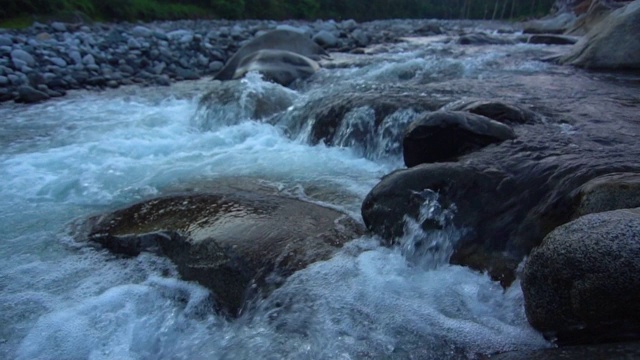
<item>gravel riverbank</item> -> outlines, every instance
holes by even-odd
[[[357,23],[353,20],[335,21],[298,22],[202,20],[194,21],[181,21],[128,24],[76,24],[54,23],[45,25],[37,23],[24,30],[0,29],[0,101],[35,102],[65,95],[67,90],[116,88],[123,85],[139,84],[144,85],[169,85],[175,81],[196,79],[216,74],[227,60],[244,42],[265,31],[278,28],[292,29],[305,33],[320,45],[333,52],[356,52],[361,48],[371,44],[393,42],[404,36],[420,36],[453,33],[459,34],[477,21],[394,20]]]

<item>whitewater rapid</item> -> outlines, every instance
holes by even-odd
[[[197,122],[199,98],[211,84],[206,81],[180,83],[169,88],[127,88],[98,93],[76,92],[63,99],[28,106],[8,104],[0,106],[0,264],[0,358],[29,359],[343,359],[382,358],[459,359],[516,349],[542,348],[550,345],[529,326],[524,315],[522,294],[517,283],[506,291],[484,274],[453,265],[428,266],[407,256],[407,247],[390,249],[379,246],[376,238],[357,238],[330,261],[317,263],[297,273],[269,297],[254,304],[240,319],[230,320],[215,314],[208,291],[193,283],[182,282],[170,261],[147,253],[134,258],[122,258],[71,238],[70,223],[91,215],[107,212],[151,197],[186,189],[204,189],[212,180],[257,181],[287,194],[339,209],[360,220],[360,204],[371,188],[386,174],[402,166],[401,156],[369,156],[344,137],[338,146],[310,145],[303,133],[293,135],[280,125],[247,118],[213,127]],[[482,76],[482,69],[491,68],[502,53],[439,62],[435,72],[425,73],[424,68],[436,58],[414,59],[414,53],[349,69],[326,70],[317,83],[325,84],[346,76],[363,81],[393,82],[400,77],[449,77]],[[516,71],[539,71],[545,65],[522,62]],[[293,93],[298,105],[314,91]],[[247,79],[255,86],[267,86],[256,76]],[[365,109],[353,116],[368,117]]]

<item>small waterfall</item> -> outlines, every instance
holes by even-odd
[[[464,234],[465,230],[456,228],[453,223],[453,219],[457,210],[454,203],[448,207],[443,207],[439,201],[439,194],[429,189],[414,193],[424,200],[417,220],[405,215],[404,235],[399,241],[404,256],[412,263],[424,269],[433,269],[448,263],[450,258],[453,253],[455,244]]]
[[[374,110],[369,107],[360,107],[349,112],[345,115],[340,127],[336,132],[334,143],[337,146],[353,148],[360,155],[371,160],[381,160],[392,157],[399,157],[402,153],[402,138],[406,128],[419,114],[410,109],[399,110],[385,117],[380,124],[376,124],[376,115]]]
[[[248,120],[263,120],[283,111],[290,107],[299,94],[292,90],[275,83],[264,81],[259,73],[251,72],[241,80],[220,82],[208,93],[200,99],[198,108],[191,121],[191,125],[200,132],[213,131],[225,126],[232,126]]]

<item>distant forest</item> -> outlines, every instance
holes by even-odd
[[[555,0],[0,0],[0,19],[22,18],[43,19],[67,16],[79,12],[94,20],[113,21],[213,18],[238,19],[304,19],[308,20],[321,19],[354,19],[358,21],[397,18],[482,19],[521,19],[545,15],[549,12]]]

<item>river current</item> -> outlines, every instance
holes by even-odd
[[[246,103],[233,108],[199,109],[199,99],[212,84],[210,80],[178,83],[168,88],[124,88],[99,92],[73,92],[64,98],[35,105],[0,104],[0,266],[0,358],[15,359],[439,359],[471,359],[509,350],[543,348],[551,345],[527,324],[518,282],[505,291],[485,274],[413,253],[407,238],[405,247],[391,248],[380,247],[376,238],[365,237],[352,241],[335,257],[298,272],[269,297],[256,303],[238,319],[230,320],[214,313],[207,290],[195,284],[181,281],[172,263],[151,253],[125,259],[71,238],[70,223],[178,189],[199,187],[215,180],[249,179],[287,194],[343,210],[361,221],[359,211],[362,200],[383,175],[404,166],[393,136],[376,140],[367,148],[349,142],[350,126],[344,126],[338,146],[310,143],[303,123],[294,132],[286,121],[270,122],[250,118]],[[551,48],[544,45],[521,45],[466,47],[450,43],[416,41],[393,45],[369,55],[336,55],[333,63],[297,90],[284,90],[295,102],[286,112],[296,113],[306,102],[346,88],[379,86],[381,93],[387,85],[401,83],[438,84],[450,101],[464,99],[468,84],[517,76],[535,78],[565,71],[538,60]],[[248,91],[269,91],[274,86],[253,73],[239,84]],[[415,114],[397,112],[389,128],[397,133]],[[365,122],[373,115],[360,108],[350,116]],[[454,242],[456,230],[437,241]],[[429,209],[441,215],[445,209]]]

